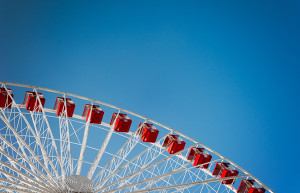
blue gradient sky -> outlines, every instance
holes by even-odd
[[[28,1],[14,1],[0,0],[0,80],[46,87],[82,95],[116,105],[146,116],[180,131],[209,146],[238,164],[261,180],[277,192],[295,192],[299,189],[300,107],[300,58],[300,5],[299,1],[219,1],[209,2],[187,1],[125,1]]]

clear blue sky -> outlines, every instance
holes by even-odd
[[[0,0],[0,80],[46,87],[73,93],[104,101],[146,116],[180,131],[209,146],[238,164],[261,180],[277,192],[295,192],[299,189],[300,107],[300,58],[300,1],[163,1],[22,1]]]

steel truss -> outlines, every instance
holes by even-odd
[[[75,175],[84,175],[94,183],[94,192],[200,192],[223,193],[237,192],[238,184],[223,184],[219,181],[232,180],[239,182],[243,179],[253,179],[269,192],[275,192],[252,175],[225,157],[210,148],[179,132],[145,117],[103,102],[72,94],[44,88],[12,83],[0,82],[2,88],[8,91],[7,87],[11,88],[14,96],[21,93],[16,90],[25,88],[37,94],[37,104],[32,111],[27,111],[25,106],[8,92],[12,103],[11,108],[0,108],[0,191],[13,192],[57,192],[64,193],[72,191],[66,183],[67,176]],[[75,99],[92,105],[96,104],[118,113],[127,113],[135,121],[154,124],[165,135],[159,135],[155,143],[143,143],[140,139],[140,128],[131,128],[129,133],[119,133],[114,131],[116,120],[111,125],[105,122],[100,125],[91,124],[91,118],[86,119],[77,114],[68,117],[66,97],[71,97]],[[187,155],[192,147],[198,147],[205,148],[213,157],[207,169],[200,169],[204,164],[194,167],[191,161],[187,160]],[[61,116],[57,116],[55,110],[42,106],[38,92],[49,93],[49,95],[55,94],[64,98],[64,108]],[[168,154],[162,145],[166,134],[176,134],[181,136],[187,144],[184,149],[174,154]],[[235,169],[239,171],[239,175],[222,178],[212,175],[215,164],[222,161],[230,163]],[[100,131],[104,138],[91,146],[88,142],[95,139],[95,133]],[[117,150],[113,150],[116,143],[121,143]]]

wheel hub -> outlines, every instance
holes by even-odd
[[[81,176],[77,175],[72,175],[68,177],[67,176],[66,183],[69,188],[70,188],[73,193],[92,193],[93,191],[94,185],[92,181],[86,177]]]

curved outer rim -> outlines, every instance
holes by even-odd
[[[29,88],[41,90],[56,93],[63,94],[77,98],[84,100],[90,101],[96,103],[116,109],[127,113],[143,119],[144,119],[164,128],[170,131],[178,134],[191,141],[195,143],[197,143],[220,157],[224,160],[228,162],[246,174],[253,179],[267,190],[272,193],[276,193],[274,191],[251,174],[233,162],[227,158],[223,156],[214,150],[199,142],[190,137],[187,136],[167,126],[150,119],[143,116],[130,111],[110,104],[100,101],[74,94],[46,88],[35,86],[28,85],[24,84],[15,83],[7,82],[0,82],[0,84]]]

